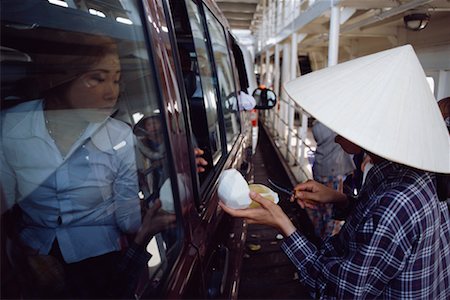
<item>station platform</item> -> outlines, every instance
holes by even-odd
[[[278,231],[266,226],[250,224],[248,230],[245,255],[243,261],[238,299],[312,299],[307,291],[298,280],[298,275],[294,266],[281,249],[282,237]],[[262,125],[260,123],[258,142],[253,160],[254,174],[254,183],[260,183],[270,186],[268,178],[277,183],[289,188],[293,187],[291,180],[281,162],[275,148],[276,146],[270,139]],[[305,210],[295,203],[290,203],[288,195],[279,193],[280,200],[279,204],[291,219],[298,229],[314,242],[318,242],[318,238],[314,236],[314,230]]]

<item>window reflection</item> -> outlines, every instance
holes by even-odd
[[[155,114],[141,119],[134,128],[134,133],[137,137],[136,142],[139,157],[137,161],[140,179],[140,185],[148,202],[159,197],[159,189],[162,185],[162,183],[168,176],[166,152],[164,142],[164,137],[161,133],[162,129],[161,119],[160,115]]]
[[[2,1],[1,8],[5,16],[1,21],[2,40],[1,81],[1,130],[0,143],[2,207],[2,260],[8,263],[8,278],[2,278],[2,289],[5,281],[18,287],[16,298],[110,298],[133,297],[142,282],[152,282],[145,293],[153,294],[161,287],[161,281],[176,257],[175,247],[180,238],[180,231],[175,230],[176,222],[175,210],[166,209],[168,200],[173,202],[172,187],[164,188],[165,204],[159,199],[165,182],[170,183],[162,119],[159,113],[157,89],[137,12],[136,1],[123,1],[124,7],[119,6],[114,9],[98,1],[75,1],[76,7],[62,8],[45,1],[28,2],[16,1]],[[34,16],[33,21],[39,19],[39,27],[29,23],[33,9],[46,14]],[[7,20],[19,11],[23,19],[21,24]],[[106,19],[88,13],[89,7],[105,13]],[[118,16],[134,21],[126,25],[115,21]]]

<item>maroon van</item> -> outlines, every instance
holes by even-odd
[[[237,298],[240,270],[246,233],[246,224],[223,213],[218,205],[217,182],[223,170],[236,167],[249,181],[252,177],[251,154],[251,127],[249,114],[239,102],[239,93],[249,87],[242,54],[223,15],[213,1],[187,0],[47,0],[2,0],[1,5],[1,133],[0,137],[1,181],[1,298]],[[273,105],[258,105],[264,109]]]

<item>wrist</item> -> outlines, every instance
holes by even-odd
[[[145,245],[150,241],[153,236],[154,235],[150,233],[146,233],[140,230],[139,230],[135,237],[133,241],[138,245],[144,246]]]
[[[334,204],[340,207],[344,207],[348,206],[349,202],[348,196],[342,193],[338,193],[338,195],[335,200],[335,202]]]
[[[287,237],[289,236],[297,230],[295,226],[293,224],[289,218],[288,218],[282,222],[279,227],[279,229],[284,236]]]

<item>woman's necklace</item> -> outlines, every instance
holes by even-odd
[[[48,132],[50,136],[55,143],[64,158],[68,154],[73,145],[83,134],[88,126],[87,122],[74,119],[73,115],[70,114],[70,111],[66,110],[52,110],[50,111],[44,110],[45,124]]]

